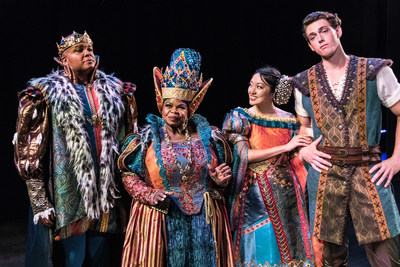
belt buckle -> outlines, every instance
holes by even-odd
[[[344,159],[338,158],[340,159],[336,159],[335,161],[336,165],[341,166],[347,165],[346,164],[346,160]]]
[[[340,149],[337,151],[337,155],[341,157],[345,157],[348,156],[348,151],[344,149]]]

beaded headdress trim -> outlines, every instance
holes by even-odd
[[[169,98],[175,98],[179,99],[183,101],[192,101],[198,92],[199,91],[194,91],[186,89],[178,88],[174,87],[176,88],[162,88],[162,97],[166,99]]]
[[[197,80],[198,74],[194,69],[192,70],[187,61],[184,50],[182,50],[178,57],[173,61],[169,67],[168,66],[162,76],[162,88],[173,88],[173,87],[191,90],[198,90],[202,83],[203,79],[201,73],[199,80]],[[173,86],[171,86],[171,82]]]
[[[158,109],[160,113],[162,113],[163,99],[167,98],[164,93],[171,95],[179,90],[185,91],[189,91],[189,94],[193,94],[193,97],[189,100],[185,100],[181,98],[177,98],[185,101],[190,101],[189,108],[189,112],[188,117],[190,118],[195,112],[202,101],[207,91],[213,80],[212,78],[209,79],[202,83],[198,91],[184,89],[178,88],[167,88],[162,88],[161,84],[162,78],[162,71],[155,66],[153,69],[153,74],[156,96],[156,100]],[[189,95],[188,98],[189,99]]]

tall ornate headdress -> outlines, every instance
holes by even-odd
[[[158,68],[154,66],[153,75],[155,86],[157,105],[160,112],[162,112],[163,100],[169,98],[176,98],[189,103],[188,107],[189,107],[188,117],[190,117],[194,114],[204,97],[207,90],[211,84],[212,78],[204,82],[202,80],[202,74],[200,74],[201,57],[199,53],[189,48],[179,48],[174,51],[171,57],[170,66],[166,68],[164,73]]]
[[[93,44],[93,42],[85,30],[84,34],[80,34],[74,31],[72,31],[74,32],[66,37],[62,37],[61,40],[60,44],[57,44],[58,52],[61,59],[61,57],[63,52],[67,49],[76,44],[80,43],[84,43]]]

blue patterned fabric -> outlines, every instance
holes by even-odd
[[[165,216],[167,232],[168,256],[168,266],[174,267],[179,266],[203,266],[216,266],[214,238],[211,225],[206,223],[205,209],[204,204],[199,214],[188,216],[182,213],[180,209],[175,204],[171,203],[168,216]]]
[[[54,145],[53,149],[54,157],[54,178],[55,184],[54,199],[57,212],[56,229],[59,229],[74,221],[78,220],[86,216],[86,214],[83,201],[78,190],[78,183],[69,164],[69,154],[66,147],[64,133],[58,128],[55,117],[57,115],[53,112],[53,124],[54,132],[53,136]],[[93,160],[95,172],[98,177],[99,173],[99,169],[94,129],[92,125],[86,120],[85,123],[85,129],[88,133],[90,144],[90,148]],[[90,118],[92,117],[90,105],[86,92],[86,86],[79,84],[73,84],[81,101],[83,108],[85,117]]]
[[[161,154],[161,138],[159,129],[163,127],[165,123],[161,118],[153,114],[149,114],[146,118],[147,122],[150,123],[150,126],[152,134],[153,149],[155,150],[157,160],[157,164],[160,169],[160,175],[163,179],[163,184],[168,192],[170,189],[170,185],[166,177],[166,173],[162,159]],[[194,125],[202,143],[207,153],[208,164],[211,162],[210,146],[211,130],[209,124],[205,118],[198,114],[195,114],[190,118],[189,123],[195,124]]]
[[[196,81],[199,79],[199,75],[201,63],[201,57],[199,53],[192,49],[186,48],[179,48],[174,51],[171,58],[169,69],[169,73],[168,78],[163,80],[163,87],[175,87],[183,89],[198,90],[198,85]],[[184,60],[180,57],[183,52]],[[194,78],[192,75],[194,70]],[[186,70],[188,71],[181,71]]]
[[[216,187],[209,174],[208,164],[221,164],[225,159],[225,153],[224,146],[216,136],[216,129],[212,128],[204,117],[196,114],[189,119],[189,125],[195,129],[198,136],[193,134],[191,144],[192,161],[188,180],[183,180],[178,168],[175,163],[176,158],[184,167],[187,162],[187,142],[171,142],[174,153],[165,142],[163,126],[165,122],[160,117],[150,114],[146,118],[149,125],[142,129],[140,136],[133,136],[128,138],[122,148],[123,154],[127,149],[129,153],[124,160],[125,165],[132,173],[144,175],[140,177],[150,186],[150,182],[157,180],[157,186],[160,186],[161,178],[163,184],[173,195],[169,196],[168,213],[164,215],[166,234],[166,249],[168,253],[163,264],[167,266],[223,266],[228,261],[232,262],[232,257],[230,233],[227,228],[229,223],[226,217],[222,216],[226,211],[222,200],[206,198],[205,194],[210,197],[211,193],[217,194]],[[123,257],[132,257],[135,262],[139,257],[135,253],[147,255],[147,253],[154,253],[153,250],[148,251],[148,247],[143,248],[147,251],[142,252],[141,244],[132,248],[133,242],[125,240],[125,251],[132,249],[132,254]],[[129,238],[133,239],[156,227],[155,223],[149,222],[148,226],[130,228],[133,233]],[[206,204],[215,213],[212,217],[214,221],[207,223]],[[137,215],[134,208],[130,220]],[[134,138],[141,138],[141,148],[138,147],[139,141]],[[215,237],[213,231],[214,226],[217,232]],[[129,144],[136,144],[132,148]],[[217,259],[217,250],[220,255]]]
[[[203,204],[204,200],[203,195],[209,179],[207,163],[208,164],[206,152],[199,139],[192,139],[190,148],[192,152],[192,160],[190,180],[190,184],[183,185],[181,174],[173,159],[174,157],[169,149],[163,144],[162,153],[164,161],[164,166],[168,171],[168,178],[171,190],[175,194],[170,196],[171,200],[179,207],[182,213],[189,215],[198,214]],[[188,148],[185,143],[175,142],[177,143],[172,143],[173,148],[178,161],[185,167],[187,163],[186,152]]]
[[[306,264],[312,264],[313,258],[307,221],[303,214],[306,214],[305,203],[301,193],[296,170],[291,165],[289,154],[276,156],[264,161],[248,164],[248,149],[252,148],[261,149],[270,148],[271,144],[282,145],[294,135],[299,126],[294,117],[285,119],[253,116],[241,108],[236,108],[226,116],[223,128],[228,137],[230,142],[234,144],[233,163],[233,176],[237,179],[231,184],[229,204],[231,223],[234,233],[233,239],[235,246],[239,251],[240,258],[236,258],[236,266],[302,266]],[[261,140],[257,144],[254,140]]]
[[[249,263],[257,259],[257,262],[268,262],[272,266],[279,266],[280,260],[280,256],[277,242],[275,236],[274,230],[271,223],[252,232],[242,236],[240,247],[240,254],[243,255],[242,262],[246,262]],[[260,223],[266,219],[263,218],[253,224],[256,225]],[[265,241],[268,240],[268,242]]]
[[[78,183],[75,177],[73,170],[70,166],[69,154],[67,148],[64,137],[64,133],[60,129],[57,124],[55,118],[56,114],[52,113],[53,127],[53,161],[54,169],[53,173],[54,185],[54,204],[57,218],[56,221],[56,229],[59,229],[70,224],[72,222],[80,219],[86,216],[84,205],[84,203],[78,190]]]
[[[268,120],[261,118],[254,117],[249,115],[244,109],[240,108],[235,108],[234,111],[236,111],[240,114],[241,114],[251,123],[266,127],[277,128],[282,128],[296,130],[300,128],[300,124],[298,123],[289,122],[277,120]]]

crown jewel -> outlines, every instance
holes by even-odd
[[[93,43],[90,37],[85,30],[84,34],[80,34],[74,31],[73,32],[73,33],[66,37],[62,37],[60,44],[57,44],[58,52],[60,57],[65,50],[76,44],[80,43],[84,43],[93,44]]]

